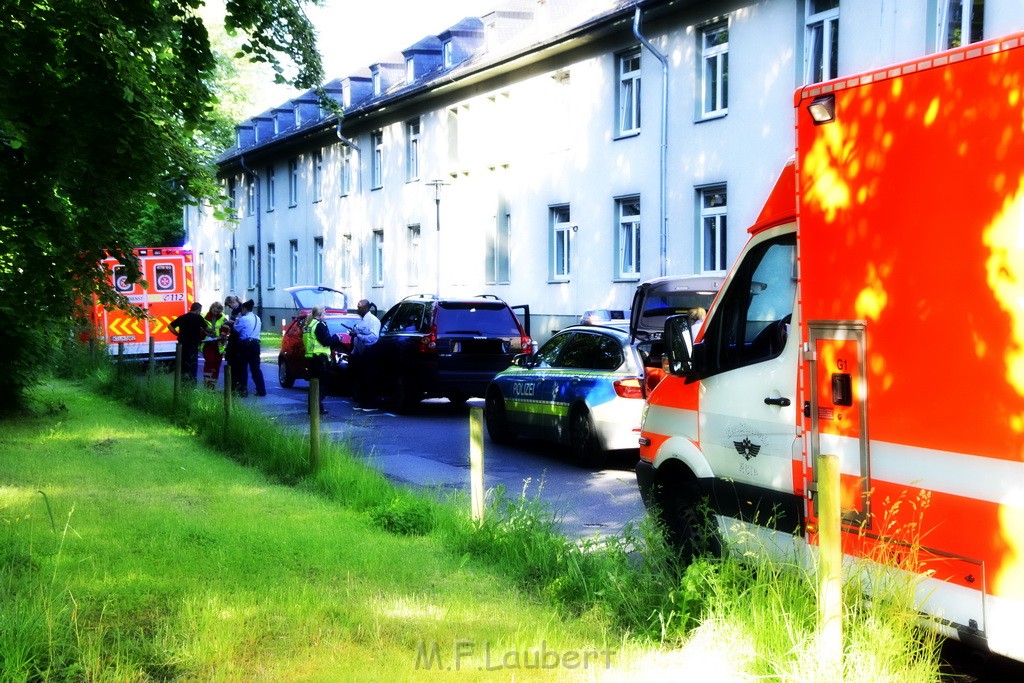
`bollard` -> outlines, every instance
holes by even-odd
[[[309,463],[311,472],[315,473],[319,465],[320,443],[319,379],[314,377],[309,380],[309,389],[308,404],[310,420],[310,450]]]
[[[232,406],[232,391],[231,368],[230,364],[225,364],[223,373],[224,381],[224,410],[225,414],[224,419],[224,441],[226,444],[228,432],[228,426],[231,418]]]
[[[124,342],[118,342],[117,365],[117,373],[119,377],[122,376],[124,369],[123,363],[124,363]]]
[[[484,515],[483,457],[483,410],[479,407],[471,407],[470,412],[470,445],[471,499],[472,519],[477,522],[482,522]]]
[[[182,356],[182,349],[180,343],[176,343],[175,350],[175,365],[173,385],[173,392],[172,407],[175,411],[178,406],[181,382]]]
[[[151,382],[155,368],[155,338],[151,335],[149,338],[149,353],[148,357],[147,380]]]
[[[817,462],[818,482],[818,507],[819,545],[818,549],[819,597],[818,607],[819,615],[819,652],[823,664],[841,672],[843,643],[842,624],[842,559],[841,534],[840,485],[840,459],[834,455],[821,455]]]

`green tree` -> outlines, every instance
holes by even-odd
[[[16,409],[51,357],[53,348],[74,333],[80,302],[97,292],[105,302],[116,300],[97,265],[105,250],[126,259],[132,248],[168,229],[168,221],[189,198],[211,198],[219,195],[211,161],[226,128],[217,113],[218,63],[207,26],[200,15],[205,0],[7,0],[0,9],[0,41],[7,55],[0,65],[0,411]],[[319,0],[227,0],[224,26],[229,34],[240,36],[240,56],[270,66],[277,80],[305,89],[321,83],[323,73],[314,30],[302,8]]]

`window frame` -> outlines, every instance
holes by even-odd
[[[641,271],[641,228],[642,212],[640,195],[630,195],[615,199],[616,216],[615,241],[616,248],[615,279],[629,281],[639,280]],[[636,205],[636,214],[625,215],[626,207]],[[627,269],[626,255],[632,264],[631,268]]]
[[[312,202],[315,203],[322,201],[323,198],[322,189],[323,169],[324,161],[323,149],[321,148],[314,153],[312,161],[313,165],[313,185]]]
[[[615,55],[616,61],[617,92],[616,99],[616,137],[629,137],[637,135],[641,132],[641,85],[642,63],[641,48],[638,46]],[[632,60],[636,62],[635,67],[626,64]]]
[[[728,270],[728,190],[726,184],[717,184],[697,188],[698,257],[701,274],[722,275]],[[714,232],[713,244],[708,244],[708,231]],[[715,263],[716,268],[708,268],[710,256]],[[721,204],[714,201],[713,196],[721,194]]]
[[[321,235],[313,238],[314,257],[313,262],[314,273],[313,274],[313,284],[320,285],[324,284],[325,266],[325,260],[324,239]]]
[[[371,191],[383,188],[383,131],[379,129],[370,133],[371,147]]]
[[[805,0],[804,65],[804,84],[809,84],[827,81],[838,77],[840,0]],[[834,2],[834,6],[815,12],[814,2]],[[821,37],[821,55],[817,55],[817,42],[815,38],[820,31]]]
[[[266,203],[266,211],[269,213],[274,211],[275,207],[275,191],[276,187],[275,173],[275,169],[273,165],[268,165],[265,172],[266,180],[266,192],[267,196]]]
[[[340,183],[340,196],[344,197],[349,196],[352,192],[352,156],[353,152],[351,147],[346,144],[342,144],[340,151],[341,158],[340,163],[339,181]]]
[[[267,283],[266,287],[268,290],[272,290],[276,288],[276,272],[277,266],[276,243],[270,241],[267,245],[267,259],[268,263],[267,274]]]
[[[256,247],[254,244],[247,247],[247,290],[251,291],[256,289],[257,281],[256,252]]]
[[[288,178],[289,200],[289,208],[295,208],[298,204],[298,178],[299,162],[298,157],[293,157],[288,160],[289,174]]]
[[[420,279],[420,261],[422,257],[421,241],[422,237],[421,224],[407,224],[407,236],[408,250],[407,269],[408,286],[418,286]]]
[[[729,30],[728,21],[705,26],[700,33],[701,60],[700,95],[698,99],[701,105],[700,119],[708,119],[721,117],[728,114],[728,78]],[[725,33],[725,42],[709,46],[709,36]],[[715,87],[713,96],[709,95],[709,79]],[[709,98],[715,101],[709,103]]]
[[[549,281],[558,283],[570,281],[572,270],[572,236],[571,211],[570,204],[560,204],[549,207],[549,227],[550,231],[549,252]]]
[[[372,286],[376,287],[380,287],[384,285],[384,233],[383,229],[376,229],[372,231],[371,241],[371,274]]]
[[[299,258],[298,253],[298,239],[293,239],[289,241],[289,286],[297,286],[298,284]]]
[[[420,180],[420,145],[422,126],[421,121],[421,117],[416,117],[407,121],[405,125],[406,137],[406,178],[407,182],[414,182]]]
[[[485,283],[490,285],[511,284],[511,211],[507,210],[497,212],[493,218],[490,229],[486,234],[485,257]]]
[[[984,0],[938,0],[936,15],[937,26],[936,43],[936,51],[942,51],[981,41],[984,37]],[[955,26],[959,31],[959,38],[950,35],[950,20],[953,16],[953,3],[960,5],[957,9],[960,14],[959,26]],[[969,39],[964,44],[963,37],[965,33]],[[980,13],[975,12],[980,7]]]

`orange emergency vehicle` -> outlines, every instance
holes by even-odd
[[[861,75],[804,87],[795,94],[797,154],[782,173],[691,347],[683,318],[666,322],[668,376],[650,393],[643,422],[637,478],[645,503],[659,511],[671,535],[685,551],[708,539],[701,536],[703,501],[714,513],[715,544],[740,520],[767,539],[807,552],[817,544],[817,456],[838,455],[841,467],[843,542],[847,560],[867,561],[913,579],[919,606],[943,631],[983,649],[1024,661],[1024,340],[1024,33],[968,46]]]
[[[96,302],[92,305],[91,315],[97,338],[103,341],[112,355],[117,355],[122,343],[124,357],[141,359],[148,358],[150,339],[154,341],[154,354],[157,359],[174,358],[176,338],[168,326],[173,320],[187,312],[195,297],[195,288],[192,251],[184,248],[165,247],[161,248],[138,248],[134,250],[140,264],[141,279],[130,283],[125,268],[115,257],[104,258],[102,264],[109,277],[114,291],[145,312],[145,318],[134,317],[122,309],[109,309]]]

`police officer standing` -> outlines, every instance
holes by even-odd
[[[233,388],[239,396],[244,397],[248,395],[248,373],[252,375],[253,382],[257,396],[266,396],[266,391],[264,378],[260,365],[260,335],[262,324],[260,318],[253,313],[254,301],[250,299],[241,305],[241,313],[234,324],[234,332],[237,336],[238,348],[233,356],[232,379]],[[229,347],[236,342],[232,339],[229,343]]]
[[[332,341],[327,325],[323,320],[324,312],[322,306],[314,306],[304,327],[302,336],[309,379],[317,378],[319,382],[319,414],[327,414],[324,403],[330,358]]]

